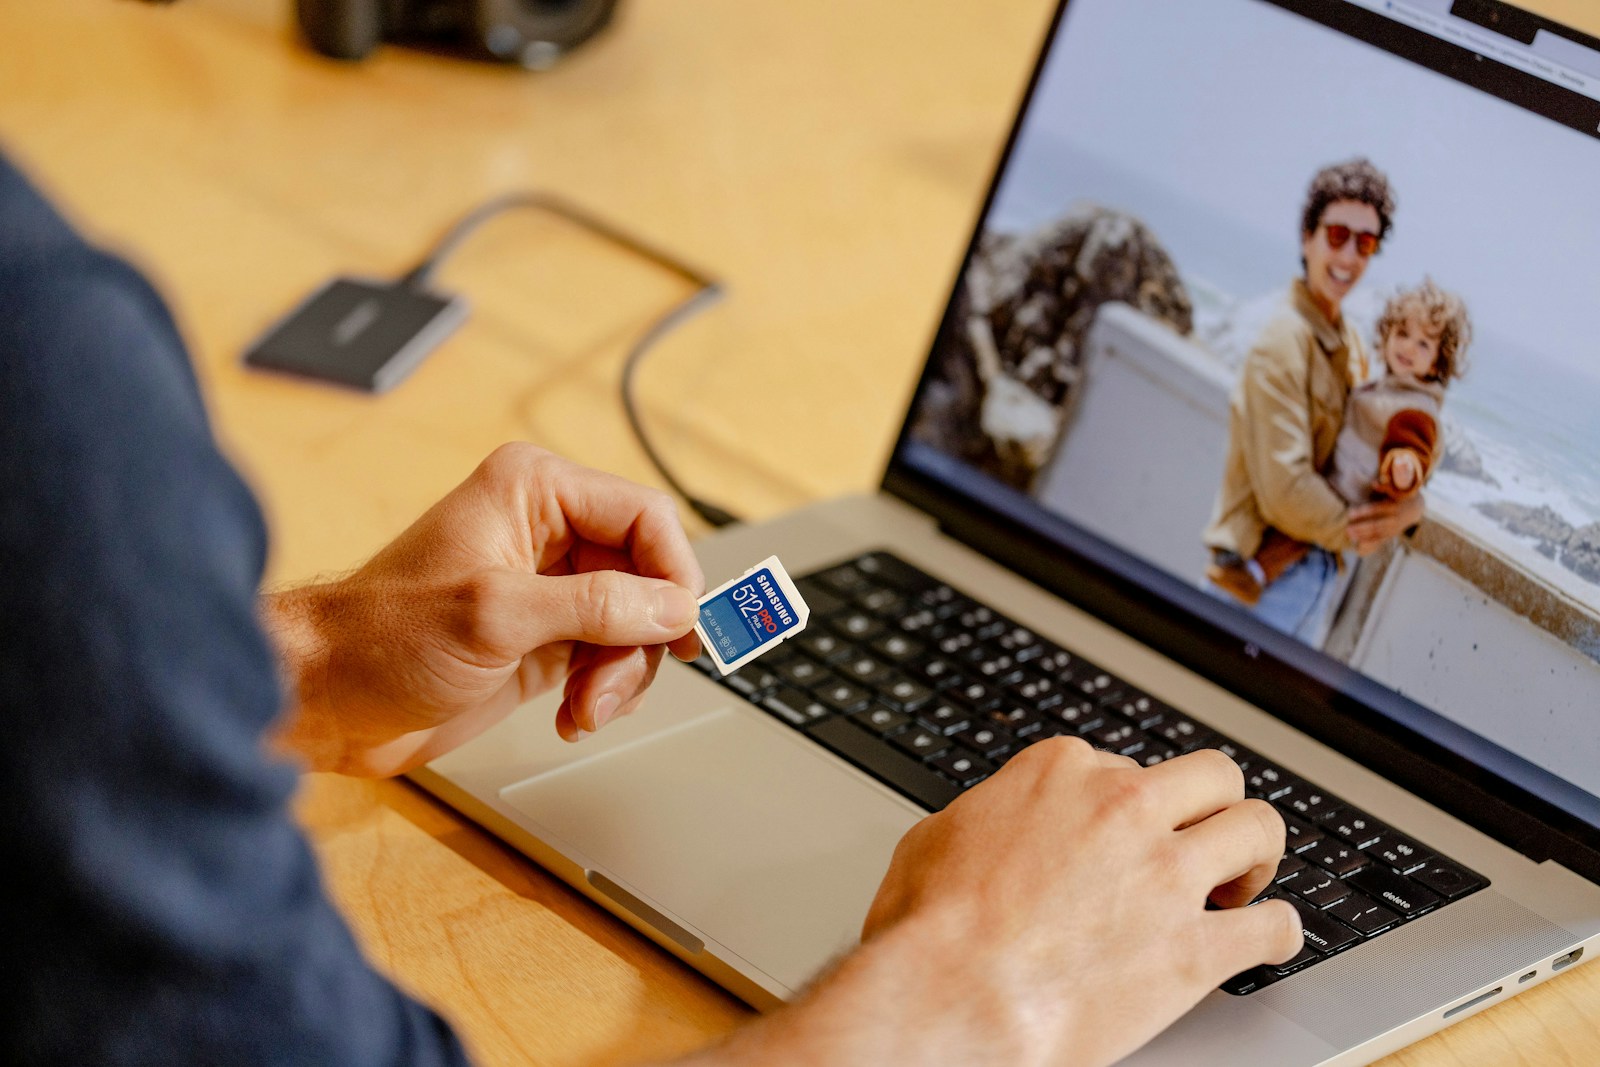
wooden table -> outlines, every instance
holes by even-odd
[[[680,284],[544,217],[507,216],[483,231],[445,268],[440,283],[471,295],[472,321],[396,392],[380,400],[242,372],[238,353],[274,317],[331,273],[398,273],[461,211],[496,192],[533,187],[561,192],[721,274],[732,297],[660,348],[641,377],[647,418],[690,485],[754,518],[876,482],[1053,2],[987,4],[629,0],[615,29],[552,72],[527,75],[387,48],[366,65],[342,66],[309,55],[294,39],[287,0],[193,0],[170,10],[102,0],[15,1],[0,8],[0,139],[90,233],[141,263],[172,300],[193,346],[220,433],[266,502],[275,532],[274,581],[345,569],[388,539],[501,441],[520,437],[647,482],[654,480],[619,411],[615,380],[627,339],[683,291]],[[335,895],[376,964],[450,1015],[485,1064],[612,1064],[664,1057],[704,1044],[749,1017],[746,1008],[408,784],[309,777],[299,806]],[[1385,1061],[1408,1066],[1600,1063],[1600,969],[1582,968]],[[753,389],[773,398],[772,415],[804,431],[782,439],[754,433],[731,412]],[[1600,12],[1587,0],[1525,0],[1599,34]]]

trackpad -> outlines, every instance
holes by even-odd
[[[918,813],[830,759],[808,741],[750,711],[725,709],[503,789],[501,798],[533,824],[534,832],[575,861],[601,872],[707,941],[715,941],[793,991],[858,940],[861,924],[899,838],[920,818]]]

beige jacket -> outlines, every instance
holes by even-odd
[[[1246,358],[1230,403],[1230,433],[1222,481],[1204,541],[1208,547],[1232,551],[1246,559],[1253,558],[1269,525],[1295,539],[1339,553],[1352,547],[1346,533],[1347,506],[1325,479],[1343,421],[1352,385],[1366,377],[1367,358],[1364,346],[1348,319],[1335,325],[1318,309],[1303,281],[1296,280],[1279,312],[1268,324]]]

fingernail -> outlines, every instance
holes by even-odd
[[[595,729],[598,730],[606,725],[616,712],[620,704],[620,698],[614,693],[605,693],[598,698],[594,713]]]
[[[689,593],[680,586],[672,585],[660,588],[656,593],[656,605],[655,622],[664,629],[680,633],[692,623],[697,605]]]

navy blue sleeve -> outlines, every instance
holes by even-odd
[[[253,498],[215,446],[180,338],[160,300],[135,271],[85,246],[0,158],[0,834],[9,900],[0,1062],[21,1064],[422,1065],[464,1063],[464,1053],[443,1022],[371,970],[323,892],[312,854],[288,812],[296,772],[266,757],[261,742],[282,701],[274,656],[255,614],[266,547],[264,524]]]

